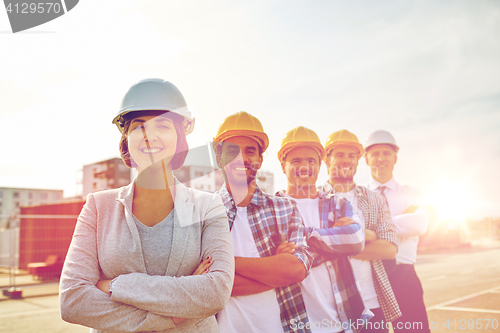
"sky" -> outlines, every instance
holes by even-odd
[[[0,187],[63,189],[65,197],[77,195],[77,175],[84,165],[119,156],[118,145],[120,134],[111,121],[118,111],[122,97],[132,84],[145,78],[158,77],[172,82],[179,88],[196,118],[196,130],[187,138],[191,147],[201,146],[212,140],[224,118],[238,111],[246,111],[260,119],[270,139],[262,168],[275,173],[275,190],[282,189],[287,185],[276,155],[285,133],[299,125],[315,130],[323,142],[334,131],[346,129],[356,134],[361,142],[373,131],[383,129],[391,131],[400,147],[395,172],[396,181],[420,188],[430,203],[469,218],[500,217],[500,33],[500,3],[494,0],[466,1],[220,1],[86,0],[64,15],[50,22],[23,32],[12,34],[6,12],[0,11]],[[369,179],[368,167],[361,158],[355,180],[364,185]],[[324,164],[318,182],[328,180]]]

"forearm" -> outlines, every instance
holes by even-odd
[[[385,240],[381,239],[376,240],[365,244],[364,250],[359,254],[352,257],[360,260],[372,260],[391,259],[395,259],[397,251],[397,247],[393,244]]]
[[[394,216],[393,219],[396,226],[396,231],[399,237],[403,238],[423,235],[427,231],[429,216],[427,208],[423,207],[419,207],[414,213],[402,214]]]
[[[238,274],[235,274],[234,282],[232,291],[231,296],[243,296],[247,295],[256,294],[267,291],[273,289],[273,287],[254,280],[248,278]]]
[[[308,240],[308,244],[314,252],[324,255],[332,254],[337,256],[340,255],[354,255],[359,253],[363,250],[365,242],[365,235],[363,230],[359,224],[351,224],[351,225],[336,227],[325,229],[314,229],[310,234]]]
[[[290,254],[279,254],[274,256],[259,258],[249,258],[235,257],[235,273],[273,287],[280,287],[302,281],[306,275],[306,269],[302,262],[296,257]]]
[[[228,274],[211,272],[202,275],[174,277],[166,276],[152,276],[142,273],[132,273],[119,276],[113,286],[112,300],[134,306],[160,315],[184,318],[201,318],[213,315],[222,309],[230,296],[232,283],[232,279]]]
[[[81,282],[74,284],[64,271],[60,286],[60,306],[62,319],[68,322],[94,328],[100,330],[114,330],[126,332],[149,331],[161,331],[175,327],[174,323],[171,318],[154,314],[144,310],[139,309],[133,306],[115,302],[110,299],[109,295],[101,291],[90,283]]]

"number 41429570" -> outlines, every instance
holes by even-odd
[[[475,319],[477,320],[471,319],[468,320],[464,319],[460,319],[457,324],[457,319],[450,321],[449,319],[445,322],[444,327],[450,329],[450,328],[457,329],[483,329],[481,328],[487,329],[491,326],[492,329],[498,329],[498,319]]]
[[[60,3],[17,3],[15,4],[9,3],[6,9],[9,14],[13,12],[17,14],[18,13],[22,13],[20,14],[27,13],[25,14],[32,13],[60,13],[61,9]]]

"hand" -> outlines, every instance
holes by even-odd
[[[203,260],[202,260],[198,266],[192,274],[193,275],[201,275],[209,272],[209,268],[212,266],[213,262],[211,257],[210,256]]]
[[[343,218],[339,218],[335,223],[333,227],[337,227],[346,226],[356,223],[355,222],[352,218],[346,217],[341,217]]]
[[[276,248],[275,255],[277,255],[283,253],[293,254],[298,246],[295,242],[290,242],[287,241],[283,242]]]
[[[365,229],[365,242],[370,242],[376,240],[378,237],[376,233],[376,232],[373,231],[368,229]]]
[[[413,205],[409,207],[404,211],[403,215],[404,214],[408,214],[413,213],[418,209],[418,206]]]
[[[112,280],[99,280],[96,285],[97,288],[102,291],[108,294],[110,294],[109,289],[109,285],[111,281]]]

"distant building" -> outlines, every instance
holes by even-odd
[[[127,167],[121,159],[122,158],[113,158],[111,159],[83,166],[83,175],[82,184],[83,182],[82,197],[85,198],[90,193],[103,190],[118,188],[127,185],[131,182],[131,169]]]
[[[262,191],[269,194],[275,194],[274,189],[274,175],[272,172],[261,170],[259,170],[256,175],[257,181],[256,179],[257,184]]]
[[[32,189],[20,188],[12,188],[0,187],[0,266],[7,266],[11,265],[15,266],[19,257],[19,215],[21,206],[29,206],[42,205],[61,202],[63,199],[63,190]]]
[[[177,170],[173,171],[175,177],[186,186],[192,188],[213,193],[219,189],[223,182],[222,174],[220,170],[215,170],[212,165],[210,154],[210,149],[208,145],[194,147],[189,150],[185,160],[183,166]]]
[[[219,171],[215,171],[212,167],[208,166],[190,165],[184,165],[179,169],[174,171],[174,174],[177,179],[186,186],[192,188],[213,193],[219,189],[223,182],[222,174],[219,169]]]
[[[0,187],[0,229],[3,228],[13,227],[12,223],[15,221],[9,218],[19,214],[20,210],[20,206],[30,206],[61,202],[63,199],[63,190],[32,189],[20,188],[12,188]]]

